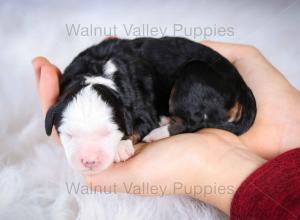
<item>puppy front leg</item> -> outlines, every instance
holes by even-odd
[[[152,122],[150,119],[148,123],[145,121],[140,119],[135,121],[134,127],[131,135],[127,136],[124,137],[121,141],[118,146],[117,151],[115,158],[115,162],[125,161],[134,155],[135,151],[134,145],[140,142],[142,137],[146,135],[145,134],[149,133],[154,126],[155,128],[155,122]]]
[[[126,140],[121,140],[117,148],[117,151],[115,155],[114,161],[117,163],[122,161],[126,161],[128,159],[132,156],[133,156],[135,151],[134,149],[132,140],[128,139]]]

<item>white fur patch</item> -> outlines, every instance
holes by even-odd
[[[111,59],[107,61],[103,67],[103,71],[106,76],[112,76],[117,70],[117,68],[115,64],[113,63],[112,59]]]
[[[100,125],[109,124],[113,124],[112,119],[112,110],[110,106],[105,102],[101,98],[95,90],[91,86],[87,86],[80,91],[76,96],[68,105],[64,111],[63,114],[62,124],[59,129],[63,130],[76,128],[80,130],[80,132],[91,130],[92,131],[96,129]],[[65,128],[68,124],[70,128]]]
[[[162,126],[170,124],[171,120],[171,117],[164,116],[160,116],[160,120],[159,125]]]
[[[96,84],[100,84],[108,87],[116,91],[117,91],[116,85],[115,84],[112,79],[105,78],[101,76],[96,76],[98,77],[85,77],[85,83],[92,85]]]
[[[168,129],[169,125],[165,125],[165,126],[160,127],[153,130],[146,136],[144,137],[143,141],[147,142],[151,142],[156,141],[161,139],[166,138],[170,136],[169,130]]]
[[[123,133],[118,130],[118,125],[113,120],[113,112],[111,107],[105,102],[101,98],[95,90],[91,86],[87,86],[79,92],[75,98],[68,104],[62,115],[62,125],[59,127],[60,137],[66,153],[67,158],[71,166],[75,169],[83,171],[84,169],[80,163],[79,153],[82,157],[90,151],[98,153],[102,156],[101,167],[98,169],[105,169],[112,163],[119,143],[123,135]]]
[[[118,147],[117,152],[115,156],[115,162],[117,163],[123,161],[125,161],[131,157],[134,153],[134,149],[133,144],[131,140],[123,140],[119,143]]]

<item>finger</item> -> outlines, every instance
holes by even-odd
[[[43,113],[46,114],[47,110],[54,104],[57,102],[57,99],[59,95],[59,77],[60,73],[58,69],[54,65],[50,64],[47,64],[41,67],[41,73],[39,85],[39,91],[41,106]]]
[[[252,55],[251,51],[253,52],[257,51],[254,47],[247,45],[240,44],[226,43],[214,41],[205,40],[201,42],[201,43],[209,47],[218,52],[225,57],[231,62],[233,63],[240,59],[246,57],[244,56],[248,56]]]
[[[34,69],[37,85],[41,104],[44,115],[49,108],[49,107],[56,102],[56,98],[54,98],[58,96],[59,89],[57,89],[59,78],[61,74],[58,68],[50,63],[45,57],[37,57],[32,60],[32,64]],[[51,137],[52,137],[57,144],[61,144],[60,139],[59,141],[58,135],[55,129],[53,128]],[[48,92],[46,91],[51,89],[51,85],[55,84],[54,88],[54,91]],[[49,80],[50,84],[48,85],[47,81],[48,82]],[[42,73],[43,71],[43,76],[41,77]],[[51,74],[50,76],[47,74]]]
[[[37,82],[38,84],[40,80],[41,71],[41,67],[44,65],[49,64],[51,63],[44,57],[40,56],[35,58],[32,60],[32,63],[35,74]]]
[[[52,105],[56,103],[59,95],[59,82],[60,72],[57,67],[53,65],[48,62],[45,62],[41,69],[40,79],[39,80],[38,85],[41,107],[44,114],[45,115],[48,110]],[[52,134],[51,136],[57,144],[61,144],[59,137],[55,128],[52,129]]]
[[[55,143],[59,145],[62,145],[57,132],[55,128],[53,127],[52,131],[51,136]]]

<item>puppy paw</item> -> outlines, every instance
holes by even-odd
[[[128,159],[134,154],[134,148],[131,140],[121,140],[118,146],[116,154],[114,160],[117,163],[122,161],[126,161]]]
[[[144,142],[151,142],[159,140],[165,138],[169,137],[170,135],[168,128],[169,125],[165,125],[165,126],[160,127],[153,130],[146,136],[143,139]]]

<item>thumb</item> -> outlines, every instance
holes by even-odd
[[[57,70],[53,65],[49,64],[48,65],[42,66],[39,87],[39,91],[42,110],[44,114],[45,114],[50,107],[54,104],[56,103],[57,99],[59,96],[59,75],[57,74]]]
[[[38,56],[40,57],[33,58],[32,63],[36,78],[37,87],[39,95],[42,111],[45,115],[48,109],[54,104],[55,104],[59,95],[59,79],[61,75],[60,71],[56,66],[52,64],[44,57]],[[60,144],[60,142],[57,133],[55,129],[53,129],[52,137],[53,137],[56,143]]]

